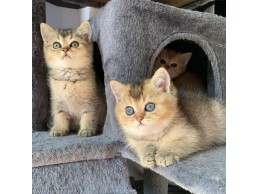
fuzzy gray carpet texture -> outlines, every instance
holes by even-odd
[[[49,136],[48,132],[33,132],[32,135],[32,166],[34,167],[50,165],[65,163],[76,162],[86,160],[97,160],[108,159],[120,156],[118,152],[118,148],[121,147],[121,143],[118,142],[103,136],[105,135],[100,135],[92,137],[82,137],[75,134],[66,136],[58,137],[53,137]]]
[[[117,158],[102,160],[94,160],[84,161],[54,165],[38,167],[32,169],[32,179],[33,177],[32,192],[34,194],[136,194],[136,190],[132,189],[127,177],[129,177],[126,167],[125,159],[118,157]]]
[[[121,155],[118,150],[121,149],[122,144],[102,135],[91,137],[81,137],[76,134],[72,134],[64,137],[53,137],[49,136],[48,132],[34,132],[32,135],[32,180],[33,180],[32,189],[33,193],[38,194],[54,193],[71,194],[79,193],[84,194],[102,194],[113,193],[136,194],[136,191],[132,189],[129,180],[129,175],[125,159],[121,157]]]
[[[153,171],[161,175],[167,179],[171,181],[192,193],[201,194],[221,194],[226,193],[226,175],[225,177],[226,169],[226,146],[218,146],[218,147],[205,151],[200,152],[192,155],[168,167],[154,167]],[[120,152],[122,152],[122,156],[138,163],[139,161],[134,152],[125,148]]]

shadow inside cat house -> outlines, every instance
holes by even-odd
[[[96,79],[100,81],[103,85],[104,87],[104,73],[102,65],[102,59],[100,51],[97,43],[95,42],[93,42],[93,67],[96,74]]]
[[[176,86],[178,85],[182,86],[182,84],[185,85],[189,84],[196,89],[200,89],[206,92],[207,90],[207,72],[211,67],[211,63],[203,49],[199,45],[193,41],[184,39],[178,39],[171,42],[164,47],[160,49],[159,53],[155,59],[153,69],[153,73],[160,67],[162,66],[166,68]]]

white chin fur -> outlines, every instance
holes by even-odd
[[[169,124],[170,123],[160,123],[157,125],[142,126],[138,126],[132,127],[133,126],[128,126],[128,128],[124,128],[127,134],[132,135],[132,136],[140,138],[144,137],[153,136],[159,136]]]

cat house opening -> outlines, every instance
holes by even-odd
[[[196,42],[192,40],[182,39],[178,39],[171,41],[164,46],[164,42],[162,47],[160,47],[157,51],[156,56],[154,60],[152,60],[155,68],[156,63],[162,63],[165,64],[165,63],[166,62],[159,58],[160,56],[162,51],[167,50],[172,50],[176,52],[181,54],[184,53],[191,53],[191,55],[189,61],[187,62],[187,66],[184,72],[190,72],[196,75],[202,82],[204,86],[206,91],[207,91],[209,87],[208,84],[212,84],[213,83],[208,83],[208,72],[210,71],[211,67],[211,62],[208,57],[204,50]],[[173,70],[171,66],[175,65],[175,64],[172,63],[173,59],[168,59],[168,57],[174,57],[172,56],[167,56],[172,54],[166,52],[166,56],[163,57],[166,60],[171,60],[171,63],[169,67],[167,65],[167,71],[169,68],[172,72]],[[157,62],[157,60],[161,60],[160,62]],[[177,63],[176,65],[179,66]],[[171,76],[171,71],[170,74]]]

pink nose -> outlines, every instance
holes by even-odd
[[[137,121],[141,122],[143,119],[143,117],[142,116],[138,116],[137,118],[136,116]]]
[[[62,50],[65,52],[69,51],[69,48],[63,48]]]

